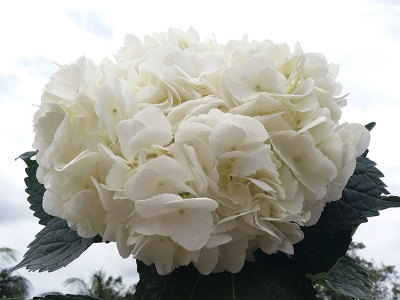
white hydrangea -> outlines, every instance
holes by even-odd
[[[37,179],[47,187],[42,204],[47,213],[67,220],[70,227],[83,237],[102,236],[104,241],[116,242],[119,253],[124,258],[132,255],[148,264],[155,263],[159,274],[167,274],[180,266],[193,263],[202,274],[223,271],[238,272],[257,248],[269,254],[281,251],[290,255],[294,253],[293,245],[303,239],[302,226],[310,226],[317,222],[326,203],[340,199],[342,191],[355,168],[355,159],[365,151],[369,143],[369,133],[361,124],[338,124],[346,99],[340,96],[342,86],[334,80],[339,67],[328,63],[323,55],[303,52],[298,44],[293,53],[287,45],[277,45],[270,41],[249,42],[246,38],[220,45],[213,41],[201,42],[197,32],[190,29],[186,32],[176,30],[145,37],[144,42],[131,35],[126,36],[125,43],[112,60],[107,58],[98,65],[84,57],[69,65],[60,67],[45,87],[41,105],[34,117],[35,143],[38,166]]]

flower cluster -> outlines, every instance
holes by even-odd
[[[70,227],[82,237],[102,236],[104,241],[115,241],[121,257],[133,256],[149,264],[154,262],[160,274],[167,274],[177,267],[193,263],[202,274],[223,271],[238,272],[257,248],[270,255],[278,251],[293,254],[293,245],[303,239],[301,227],[316,224],[327,201],[338,200],[355,167],[355,159],[366,150],[369,143],[369,132],[360,124],[339,124],[342,108],[347,101],[341,95],[341,85],[335,81],[339,67],[328,63],[322,54],[304,53],[298,44],[293,52],[284,44],[275,44],[268,40],[258,42],[242,40],[220,45],[213,41],[200,42],[197,32],[190,29],[186,32],[174,30],[144,38],[143,42],[134,36],[128,35],[123,46],[112,59],[104,59],[98,66],[84,56],[70,65],[61,66],[44,89],[41,105],[34,117],[35,143],[38,165],[37,178],[46,188],[43,201],[44,210],[49,214],[67,220]]]

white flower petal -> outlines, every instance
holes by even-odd
[[[152,263],[156,264],[157,272],[162,275],[165,275],[169,273],[173,270],[173,256],[177,248],[177,246],[171,241],[168,238],[155,236],[151,236],[146,238],[143,242],[139,244],[139,247],[135,247],[132,251],[132,253],[136,259],[143,260],[149,260],[149,264]]]
[[[275,150],[286,164],[290,167],[296,177],[315,194],[326,189],[327,184],[337,176],[337,171],[335,166],[327,157],[323,155],[321,151],[315,147],[314,143],[310,137],[301,135],[293,131],[284,131],[272,135],[270,139]]]
[[[186,249],[190,251],[199,250],[204,247],[210,237],[213,226],[213,219],[210,213],[218,207],[217,203],[213,200],[205,198],[195,198],[183,199],[177,195],[169,194],[160,194],[149,199],[143,200],[139,200],[135,202],[135,207],[141,218],[136,224],[135,231],[145,235],[159,235],[170,236],[172,240],[179,244]]]
[[[242,268],[244,264],[246,255],[246,251],[248,244],[247,238],[244,238],[237,240],[221,246],[219,247],[221,258],[220,262],[223,266],[222,268],[230,272],[235,273],[239,272]]]
[[[203,248],[200,253],[198,260],[194,262],[194,264],[201,274],[206,275],[210,274],[214,269],[217,263],[219,254],[219,250],[217,246],[213,248]]]
[[[116,129],[123,154],[128,160],[132,160],[139,152],[142,148],[146,148],[152,145],[158,145],[163,146],[169,143],[172,139],[172,127],[160,109],[151,106],[143,109],[136,114],[133,119],[123,120],[117,124]]]

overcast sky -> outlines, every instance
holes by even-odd
[[[56,68],[56,64],[67,64],[84,55],[98,62],[105,56],[111,57],[123,43],[124,34],[130,33],[142,38],[146,34],[166,31],[171,27],[185,30],[192,26],[198,31],[202,39],[215,38],[221,44],[231,39],[240,39],[244,33],[254,40],[269,39],[277,43],[287,43],[292,49],[298,40],[305,52],[322,52],[330,62],[340,64],[339,80],[343,85],[343,93],[350,93],[342,120],[365,124],[374,121],[378,123],[373,131],[369,157],[375,161],[386,176],[385,181],[393,194],[400,194],[399,116],[400,107],[400,6],[396,0],[310,1],[257,1],[253,0],[231,1],[202,0],[198,1],[114,1],[98,1],[8,1],[3,3],[0,12],[0,125],[2,146],[0,150],[0,247],[11,247],[24,254],[28,244],[42,227],[32,215],[24,191],[24,162],[13,160],[21,153],[32,150],[32,117],[40,100],[42,89]],[[67,291],[61,284],[67,277],[80,277],[87,279],[93,271],[102,268],[110,275],[123,276],[126,283],[131,284],[137,281],[135,260],[120,258],[113,244],[92,246],[89,250],[67,267],[54,273],[29,273],[25,271],[18,272],[29,279],[35,287],[33,295],[52,290]],[[400,271],[400,210],[390,209],[361,226],[354,239],[367,245],[361,255],[386,264],[395,264]]]

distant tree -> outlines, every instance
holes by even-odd
[[[133,299],[134,286],[131,287],[126,291],[121,277],[114,278],[111,276],[107,277],[104,271],[100,270],[95,272],[92,276],[88,285],[84,280],[75,277],[67,279],[64,283],[66,285],[75,287],[76,292],[82,295],[86,295],[103,299],[127,300]]]
[[[136,290],[136,285],[138,284],[134,284],[128,288],[124,295],[123,299],[126,300],[133,300],[133,297]]]
[[[6,267],[6,265],[12,262],[17,260],[17,252],[13,249],[2,247],[4,248],[0,248],[0,298],[4,299],[11,298],[27,298],[31,289],[31,285],[29,281],[25,278],[21,276],[17,275],[13,275],[9,273],[9,268]]]
[[[10,248],[6,247],[2,247],[1,249],[0,247],[0,267],[3,268],[4,268],[6,264],[13,263],[11,262],[17,261],[17,252],[14,250]]]
[[[357,261],[357,263],[363,267],[368,273],[372,282],[372,291],[373,299],[386,300],[400,300],[400,279],[395,266],[388,266],[381,264],[380,266],[376,265],[374,261],[368,261],[357,255],[356,251],[365,248],[365,245],[361,243],[352,243],[347,254]],[[337,293],[331,289],[324,287],[320,285],[316,285],[318,299],[331,300],[348,300],[353,298],[344,296]]]

